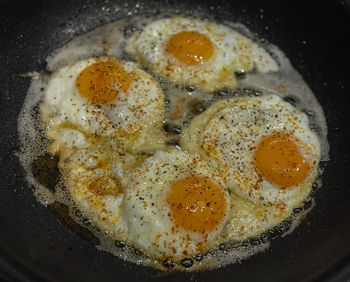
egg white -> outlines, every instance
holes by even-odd
[[[232,88],[236,86],[235,72],[250,71],[255,67],[258,72],[277,71],[278,65],[264,49],[246,37],[238,33],[226,26],[213,23],[213,22],[179,16],[174,17],[158,20],[147,25],[140,34],[136,34],[129,39],[126,44],[126,51],[130,54],[140,63],[149,67],[150,71],[177,84],[187,86],[193,86],[199,89],[210,92],[227,87]],[[212,42],[214,49],[213,55],[206,61],[202,64],[190,66],[180,62],[169,54],[166,50],[166,46],[170,38],[174,35],[183,31],[197,32],[204,35]]]

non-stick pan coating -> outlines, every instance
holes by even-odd
[[[203,281],[301,281],[349,278],[347,259],[350,253],[350,228],[349,115],[349,58],[350,10],[348,1],[222,1],[218,0],[186,1],[71,1],[0,1],[0,118],[0,158],[1,162],[0,193],[0,279],[38,281],[134,281],[157,280],[176,281],[181,278]],[[136,3],[141,3],[138,13],[174,10],[190,13],[196,11],[214,16],[219,20],[223,19],[241,22],[257,33],[260,38],[264,38],[280,47],[284,51],[315,93],[325,112],[329,128],[330,160],[325,166],[325,171],[322,177],[323,187],[316,195],[316,206],[299,227],[289,236],[273,240],[270,249],[243,262],[215,270],[198,273],[164,273],[126,262],[105,252],[100,251],[61,224],[53,214],[35,200],[31,189],[24,180],[22,170],[15,154],[20,148],[17,136],[17,117],[31,79],[20,76],[29,71],[42,70],[46,67],[44,58],[57,48],[77,36],[103,23],[123,17],[126,2],[129,9],[134,9]]]

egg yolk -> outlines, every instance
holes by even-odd
[[[173,183],[167,196],[167,201],[171,209],[171,214],[176,224],[184,229],[188,231],[200,233],[204,234],[211,231],[216,228],[223,219],[226,211],[226,203],[223,191],[218,186],[208,179],[204,177],[191,175],[189,176],[178,180]]]
[[[76,81],[76,86],[81,95],[88,99],[90,101],[94,103],[106,103],[112,101],[116,98],[118,94],[121,90],[125,92],[129,88],[130,82],[130,78],[123,68],[123,67],[116,63],[110,62],[99,62],[89,66],[82,71],[79,75]]]
[[[278,133],[269,136],[260,141],[256,149],[254,159],[256,171],[268,181],[282,187],[288,187],[297,185],[303,181],[309,174],[311,168],[308,160],[302,155],[298,146],[288,134]]]
[[[176,34],[172,36],[168,42],[166,47],[166,51],[168,52],[178,60],[183,63],[187,65],[196,65],[201,64],[212,56],[213,52],[213,45],[211,41],[204,35],[196,32],[191,32],[185,31]]]

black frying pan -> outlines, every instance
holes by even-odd
[[[189,3],[183,0],[155,1],[98,1],[28,1],[0,1],[0,100],[0,139],[1,176],[0,201],[0,280],[47,281],[120,281],[157,280],[176,281],[180,279],[203,281],[297,281],[322,280],[343,281],[350,278],[349,260],[350,248],[350,192],[348,188],[350,182],[349,163],[349,98],[350,93],[348,61],[350,25],[350,4],[346,1],[264,1],[247,1],[193,0]],[[138,13],[178,10],[189,14],[194,10],[223,19],[242,22],[261,37],[277,45],[284,51],[315,93],[325,111],[329,128],[330,162],[323,164],[325,171],[322,176],[323,186],[316,194],[316,206],[298,228],[289,237],[272,239],[272,246],[265,252],[240,263],[214,270],[197,273],[165,273],[126,262],[105,252],[99,251],[91,244],[70,231],[50,212],[33,198],[32,191],[23,178],[23,172],[15,155],[20,146],[17,137],[17,119],[30,79],[19,76],[25,72],[45,69],[44,58],[57,48],[75,37],[99,25],[126,16],[115,9],[117,5],[128,4],[128,8],[134,7],[137,2],[142,3]]]

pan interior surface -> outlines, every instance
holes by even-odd
[[[2,130],[1,155],[4,193],[1,201],[0,218],[4,224],[0,234],[0,249],[6,259],[3,269],[10,275],[27,275],[45,280],[84,279],[91,281],[102,279],[109,281],[117,275],[122,279],[169,279],[174,281],[180,278],[193,278],[197,280],[228,279],[234,277],[240,280],[253,281],[263,275],[268,280],[290,280],[319,278],[350,253],[346,241],[350,233],[349,227],[345,223],[350,211],[346,208],[350,198],[345,192],[349,177],[346,172],[348,166],[349,150],[348,140],[349,134],[345,119],[348,84],[346,80],[346,52],[349,42],[346,36],[350,28],[346,8],[333,2],[326,6],[321,5],[318,14],[312,13],[312,7],[298,2],[281,7],[277,1],[262,4],[254,1],[233,3],[213,2],[185,4],[178,1],[169,1],[160,8],[160,2],[143,3],[139,2],[118,3],[84,2],[36,3],[29,7],[27,3],[4,3],[6,14],[2,18],[5,27],[1,37],[6,44],[1,46],[4,85],[2,99]],[[69,231],[57,221],[56,217],[35,201],[31,191],[21,176],[22,172],[15,156],[17,150],[21,149],[17,141],[16,124],[17,117],[30,80],[19,75],[35,69],[42,69],[45,63],[44,58],[57,48],[76,36],[104,23],[120,18],[126,10],[141,13],[159,11],[192,12],[214,15],[219,18],[241,22],[262,37],[275,44],[285,51],[295,67],[303,76],[313,90],[325,111],[329,126],[330,160],[322,177],[323,187],[316,195],[316,207],[292,235],[274,240],[269,250],[241,263],[202,273],[164,273],[125,262],[98,250]],[[330,17],[336,12],[340,17]],[[332,39],[324,40],[326,35]]]

